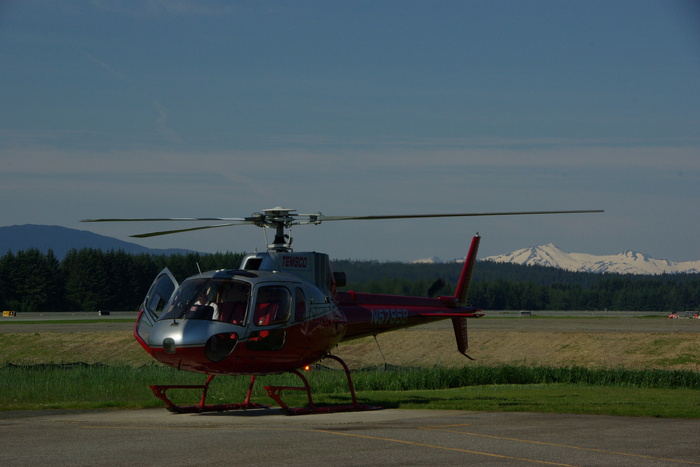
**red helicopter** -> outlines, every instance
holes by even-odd
[[[265,252],[250,254],[243,259],[239,268],[205,272],[189,278],[180,285],[167,268],[159,273],[142,304],[134,330],[135,339],[156,360],[179,369],[209,375],[204,385],[158,385],[150,387],[172,412],[183,413],[261,408],[270,406],[250,402],[256,376],[292,372],[301,379],[304,387],[266,386],[267,394],[288,414],[366,410],[376,408],[358,403],[349,369],[343,360],[331,353],[337,345],[349,340],[446,319],[452,319],[458,351],[468,357],[467,319],[484,316],[480,310],[467,306],[467,297],[480,239],[478,234],[473,238],[454,294],[435,298],[400,296],[337,291],[345,285],[345,274],[331,271],[329,255],[316,252],[294,252],[291,247],[292,239],[285,231],[295,225],[314,224],[329,221],[577,213],[603,211],[547,211],[377,216],[325,216],[321,214],[297,214],[295,210],[276,207],[243,218],[87,219],[82,222],[145,221],[225,221],[221,224],[135,235],[139,238],[243,224],[275,229],[274,239]],[[321,407],[314,404],[308,379],[299,371],[325,358],[336,360],[346,372],[352,404]],[[241,403],[206,405],[207,390],[215,375],[249,375],[251,379],[245,400]],[[190,406],[176,405],[165,395],[168,389],[202,389],[200,403]],[[305,390],[309,407],[291,408],[281,398],[282,391]]]

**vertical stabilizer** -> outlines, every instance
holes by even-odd
[[[468,254],[467,254],[454,297],[459,307],[465,307],[474,267],[475,266],[478,249],[481,237],[478,234],[473,237]]]
[[[466,307],[466,303],[474,267],[475,266],[478,249],[481,237],[478,234],[473,237],[460,277],[453,299],[457,306],[462,308]],[[468,346],[468,338],[467,317],[453,317],[452,320],[458,351],[471,360],[474,359],[467,354]]]

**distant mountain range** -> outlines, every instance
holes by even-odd
[[[509,253],[483,258],[483,261],[552,267],[572,271],[602,273],[636,274],[647,275],[670,273],[700,273],[700,261],[676,262],[652,258],[642,253],[629,250],[616,255],[599,256],[581,253],[568,253],[551,244],[520,249]],[[56,226],[38,225],[28,224],[0,227],[0,257],[10,251],[15,252],[28,250],[34,248],[44,253],[51,249],[59,260],[63,259],[67,252],[73,249],[93,248],[105,251],[120,250],[132,254],[146,253],[151,254],[185,254],[193,251],[184,249],[152,249],[133,243],[127,242],[85,231]],[[413,263],[441,263],[437,257],[415,261]]]
[[[599,256],[581,253],[567,253],[550,243],[545,245],[520,249],[510,253],[482,258],[487,261],[525,265],[535,265],[559,268],[572,271],[602,273],[638,274],[643,275],[654,275],[666,273],[700,273],[700,261],[676,262],[653,258],[641,253],[629,250],[616,255]]]
[[[151,254],[166,254],[189,253],[193,251],[182,249],[151,249],[140,245],[85,231],[56,226],[26,224],[0,227],[0,256],[4,255],[9,251],[15,252],[36,249],[45,254],[50,248],[60,261],[72,249],[79,250],[85,248],[99,249],[104,251],[119,250],[132,254],[146,253]]]

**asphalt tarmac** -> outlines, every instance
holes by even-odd
[[[143,410],[0,412],[0,466],[19,466],[43,464],[96,465],[129,465],[140,464],[173,466],[226,464],[310,466],[319,465],[531,465],[700,465],[700,420],[663,419],[555,414],[404,410],[391,409],[367,412],[286,416],[277,409],[257,410],[215,414],[172,414],[163,409]],[[576,319],[483,319],[470,322],[471,329],[568,330],[607,332],[698,332],[699,320],[595,319],[580,316]],[[109,316],[94,316],[90,323],[23,324],[17,323],[0,326],[0,332],[131,330],[134,323],[120,323],[118,319],[132,319],[131,314],[113,313]],[[27,315],[7,320],[46,321],[47,314]],[[49,319],[83,319],[85,315],[50,314]],[[450,325],[449,321],[426,326],[435,327]]]
[[[590,465],[647,466],[700,465],[700,420],[663,419],[551,414],[408,410],[393,409],[364,412],[286,416],[274,409],[208,414],[172,414],[163,409],[144,410],[0,412],[0,466],[68,465],[77,466],[150,465],[179,466],[202,465],[292,466],[421,465]]]

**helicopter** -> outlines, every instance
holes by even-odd
[[[132,235],[141,238],[240,225],[250,225],[275,230],[273,241],[268,243],[266,233],[266,251],[246,255],[238,268],[202,272],[179,283],[166,267],[158,274],[140,307],[133,334],[139,344],[157,361],[178,369],[208,375],[203,385],[152,385],[151,390],[173,413],[192,413],[256,409],[271,406],[252,402],[251,395],[257,376],[291,373],[301,378],[302,386],[265,386],[268,395],[287,414],[323,413],[377,409],[358,402],[349,368],[343,360],[331,352],[338,344],[351,340],[446,319],[452,321],[458,352],[468,358],[468,319],[485,316],[481,310],[467,305],[467,297],[481,237],[477,233],[472,239],[454,293],[446,296],[430,297],[400,296],[337,290],[346,285],[345,273],[333,271],[328,254],[317,252],[294,252],[289,232],[292,226],[316,224],[329,221],[583,213],[604,212],[600,210],[507,212],[360,216],[326,216],[319,212],[314,214],[297,214],[295,209],[277,207],[238,218],[156,218],[134,219],[85,219],[81,222],[192,221],[223,222],[218,224]],[[319,407],[314,403],[309,382],[301,371],[324,359],[337,361],[345,372],[352,403]],[[221,404],[206,404],[206,396],[212,379],[218,375],[251,376],[244,402]],[[175,404],[167,395],[169,389],[202,389],[200,403],[187,406]],[[284,391],[304,391],[309,401],[306,407],[289,407],[281,397]]]

